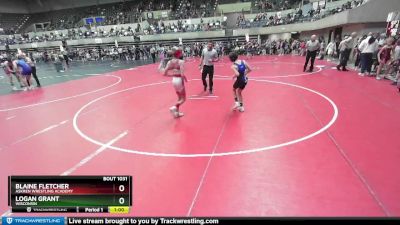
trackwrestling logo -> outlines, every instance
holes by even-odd
[[[3,217],[2,220],[3,225],[64,225],[65,218],[63,217]]]
[[[7,224],[12,224],[13,220],[13,218],[9,217],[6,219]]]

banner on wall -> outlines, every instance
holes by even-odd
[[[161,17],[164,18],[168,18],[168,11],[164,11],[161,13]]]
[[[399,35],[400,35],[400,31],[399,28],[400,24],[400,20],[394,20],[396,21],[392,21],[388,22],[387,28],[387,32],[386,32],[388,36],[392,36],[393,37]]]
[[[399,20],[400,20],[400,12],[392,12],[388,14],[387,21],[388,22]]]
[[[312,4],[314,10],[317,10],[319,5],[320,9],[321,8],[325,7],[326,3],[325,0],[317,0],[319,1],[314,1]]]
[[[400,29],[399,31],[400,21],[400,12],[392,12],[388,14],[387,20],[388,24],[387,25],[386,34],[389,36],[396,36],[400,35]]]

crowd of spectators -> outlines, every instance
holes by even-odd
[[[203,1],[185,0],[151,0],[149,1],[125,1],[118,3],[92,6],[54,11],[43,13],[38,13],[30,15],[31,19],[27,21],[27,25],[39,23],[50,23],[49,25],[44,27],[42,31],[47,31],[69,29],[81,27],[83,19],[88,18],[99,17],[103,19],[100,21],[93,21],[98,25],[113,25],[134,23],[138,23],[144,20],[151,19],[146,12],[161,10],[170,10],[170,13],[162,19],[171,19],[182,20],[192,18],[209,17],[214,16],[214,12],[217,6],[218,0],[207,0]],[[10,35],[15,34],[15,28],[4,27],[0,30],[0,34]],[[9,14],[0,14],[0,17],[11,17]],[[11,16],[18,18],[21,15],[16,14]]]
[[[16,35],[11,35],[3,37],[0,37],[0,45],[4,45],[21,44],[38,42],[53,41],[74,40],[90,38],[120,37],[131,36],[138,40],[140,35],[148,35],[168,33],[185,32],[211,31],[223,29],[223,23],[218,20],[213,20],[205,21],[201,18],[199,23],[189,23],[189,20],[179,20],[175,22],[166,24],[162,21],[156,22],[147,27],[143,27],[139,24],[134,27],[127,27],[129,28],[120,27],[112,28],[108,31],[101,28],[89,30],[90,29],[83,29],[79,28],[69,29],[65,32],[53,31],[55,32],[37,34],[35,33]]]
[[[52,62],[56,62],[60,55],[67,55],[70,59],[84,62],[88,61],[113,60],[125,61],[142,60],[147,60],[151,58],[151,52],[156,52],[159,58],[163,58],[173,45],[163,44],[156,44],[152,45],[135,45],[113,46],[104,46],[81,48],[68,47],[68,51],[61,52],[58,50],[39,52],[37,51],[32,53],[32,57],[37,61]],[[279,39],[275,40],[267,39],[263,41],[253,39],[247,42],[234,40],[226,42],[218,42],[214,44],[219,56],[226,55],[233,51],[251,58],[253,55],[276,55],[278,56],[291,54],[292,55],[305,56],[306,52],[306,40],[290,38],[291,39]],[[394,80],[395,85],[399,78],[400,58],[400,42],[397,38],[387,37],[384,33],[380,35],[375,35],[377,48],[373,54],[373,70],[367,74],[381,79],[381,74],[385,74],[386,78]],[[323,37],[318,38],[321,45],[320,51],[317,53],[320,60],[327,56],[329,61],[336,60],[340,57],[341,41],[339,36],[327,43],[326,43]],[[199,42],[192,42],[181,45],[186,57],[198,57],[207,43]],[[364,35],[359,37],[354,43],[352,57],[354,64],[354,69],[360,69],[360,57],[362,50],[361,43],[372,35]],[[383,48],[390,49],[390,57],[386,59],[384,66],[381,66],[383,57],[388,55],[378,57],[383,53]],[[344,39],[348,38],[345,35]]]
[[[149,18],[142,13],[147,11],[162,10],[171,10],[172,12],[168,18],[162,18],[166,20],[174,19],[183,20],[191,18],[203,18],[213,16],[218,4],[218,0],[195,1],[191,0],[152,0],[147,2],[143,1],[126,1],[114,4],[101,5],[72,9],[68,9],[46,13],[32,14],[31,22],[50,22],[50,25],[43,29],[50,31],[55,30],[68,29],[73,30],[83,25],[82,20],[83,18],[99,16],[103,18],[102,22],[98,22],[97,25],[111,25],[133,23],[137,23]],[[364,0],[355,0],[347,2],[340,7],[329,9],[319,6],[315,9],[310,10],[305,16],[300,7],[296,12],[283,15],[279,11],[295,7],[299,4],[299,0],[288,0],[284,1],[272,0],[254,0],[254,7],[263,9],[253,20],[246,19],[244,14],[238,17],[237,22],[237,27],[261,27],[281,25],[319,19],[323,17],[356,7],[362,4]],[[176,24],[164,26],[159,23],[156,24],[151,21],[151,27],[142,31],[146,34],[188,31],[205,31],[216,28],[222,24],[218,21],[203,23],[203,22],[198,25],[192,24]],[[53,34],[46,37],[33,37],[32,40],[52,40],[64,35]],[[15,31],[11,29],[3,29],[3,34],[9,34],[13,35]],[[266,11],[274,11],[278,13],[271,14]],[[82,32],[82,37],[89,36]],[[99,35],[94,32],[89,35]],[[123,30],[122,35],[130,35],[126,34]]]
[[[321,7],[320,5],[315,9],[311,9],[308,13],[307,17],[311,20],[317,20],[325,17],[331,15],[338,13],[355,8],[360,6],[366,1],[362,0],[353,0],[345,3],[340,6],[339,6],[329,9],[324,6]]]
[[[218,1],[207,0],[203,1],[187,0],[181,0],[177,8],[174,12],[174,19],[178,19],[199,18],[210,17],[214,16],[214,13],[217,7]]]
[[[255,19],[246,19],[245,14],[239,15],[237,19],[237,27],[243,28],[256,27],[265,27],[297,23],[308,21],[313,21],[321,19],[331,15],[355,8],[363,4],[366,0],[353,0],[345,3],[340,6],[334,7],[329,9],[324,6],[319,5],[314,9],[313,7],[308,13],[304,13],[301,7],[297,8],[294,12],[288,13],[285,15],[280,11],[275,8],[273,8],[274,13],[262,12],[256,15]]]
[[[104,20],[103,25],[112,24],[121,24],[133,21],[126,15],[135,15],[135,20],[139,18],[143,11],[168,9],[176,11],[175,17],[180,18],[203,16],[210,16],[203,13],[197,14],[190,10],[195,10],[199,12],[211,12],[216,9],[218,1],[210,0],[200,2],[191,0],[151,0],[145,4],[144,1],[135,2],[127,1],[111,5],[87,7],[79,13],[69,17],[68,21],[61,19],[53,22],[49,29],[54,29],[57,27],[69,28],[67,32],[54,31],[41,34],[29,33],[31,34],[12,35],[0,37],[0,45],[6,45],[51,41],[71,40],[101,37],[132,36],[136,38],[141,35],[164,34],[162,33],[181,32],[208,31],[217,30],[225,28],[225,22],[217,20],[209,20],[201,18],[199,23],[192,23],[190,19],[180,19],[173,23],[160,20],[149,21],[150,25],[142,28],[139,23],[136,27],[120,28],[114,28],[110,30],[88,26],[84,28],[70,28],[75,26],[73,21],[77,21],[83,15],[89,16],[102,15],[109,19]],[[305,14],[300,7],[294,12],[285,15],[280,12],[271,13],[267,12],[258,13],[255,18],[250,20],[246,19],[245,14],[241,14],[237,19],[237,26],[241,28],[254,27],[264,27],[281,25],[319,19],[323,17],[357,7],[363,4],[364,0],[352,0],[338,7],[327,9],[323,6],[319,6]],[[253,3],[256,5],[271,5],[273,10],[280,9],[285,9],[299,3],[295,0],[285,1],[258,0]],[[106,10],[111,10],[111,13]],[[68,11],[69,14],[73,13]]]
[[[280,11],[290,9],[294,7],[298,7],[298,6],[301,2],[301,0],[255,0],[253,3],[253,7],[254,11],[257,11],[261,13],[272,11]]]
[[[207,31],[219,30],[223,29],[223,26],[220,20],[210,20],[205,22],[203,19],[200,19],[200,23],[197,24],[189,23],[190,20],[178,20],[177,22],[166,24],[162,21],[156,22],[152,24],[148,28],[144,30],[144,34],[161,34],[165,33],[182,32],[186,32]]]

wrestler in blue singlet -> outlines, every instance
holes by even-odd
[[[21,74],[27,76],[27,75],[31,75],[32,71],[32,68],[22,59],[18,59],[16,65],[17,63],[17,67],[20,67],[22,69]]]

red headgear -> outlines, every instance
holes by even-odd
[[[174,53],[174,57],[180,59],[183,55],[183,54],[182,50],[178,48],[179,49],[176,49]]]

